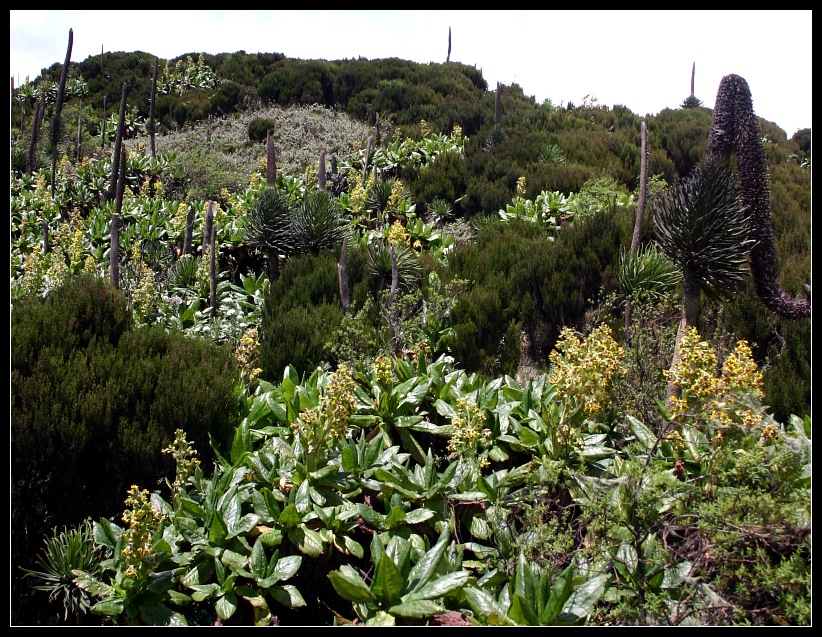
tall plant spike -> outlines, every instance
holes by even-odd
[[[210,294],[211,318],[214,319],[217,313],[217,306],[216,283],[217,279],[216,266],[216,232],[217,234],[216,222],[214,219],[216,208],[216,201],[208,201],[208,216],[212,221],[209,239],[210,273]]]
[[[155,55],[155,61],[151,92],[150,107],[149,127],[151,150],[152,157],[156,157],[155,132],[155,118],[156,96],[156,92],[158,69],[158,59]]]
[[[446,63],[450,61],[451,47],[451,29],[449,26],[448,37],[448,49]]]
[[[65,60],[61,72],[56,99],[54,114],[51,133],[52,139],[51,192],[53,198],[55,193],[55,178],[60,128],[60,119],[64,98],[65,88],[73,43],[73,30],[69,29],[68,45]]]
[[[120,152],[122,145],[122,136],[124,127],[126,103],[128,91],[128,86],[125,81],[122,86],[122,90],[117,131],[115,137],[115,143],[112,162],[112,167],[111,182],[109,188],[107,199],[110,200],[115,193],[118,182],[118,171],[119,163],[116,159],[120,156]]]
[[[276,151],[271,136],[271,131],[268,129],[266,136],[266,155],[267,159],[266,170],[266,181],[268,186],[274,187],[276,180],[277,173],[276,162]]]
[[[641,166],[639,192],[637,212],[630,250],[629,254],[630,258],[634,257],[639,247],[647,197],[647,168],[649,155],[648,152],[646,121],[641,121]],[[626,333],[631,323],[632,306],[630,298],[626,300],[625,321]]]
[[[809,318],[811,314],[811,298],[791,298],[782,289],[777,279],[777,259],[775,241],[770,211],[769,180],[766,157],[761,139],[761,130],[753,109],[750,89],[745,79],[735,74],[730,74],[722,78],[717,95],[710,128],[708,153],[727,158],[735,152],[741,199],[748,209],[750,229],[757,242],[750,254],[751,271],[757,292],[766,307],[783,317],[791,319]]]

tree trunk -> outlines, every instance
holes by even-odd
[[[77,163],[80,164],[82,160],[82,99],[80,99],[79,102],[78,129],[77,127]]]
[[[56,98],[54,116],[52,122],[52,153],[51,176],[51,194],[54,198],[55,190],[55,179],[59,137],[60,129],[60,119],[64,98],[65,87],[73,43],[73,30],[69,28],[69,34],[67,50],[65,60],[61,72]]]
[[[155,133],[155,118],[156,96],[156,92],[158,69],[158,59],[155,55],[154,75],[153,74],[150,104],[150,110],[149,127],[151,151],[152,158],[156,156]]]
[[[204,233],[203,232],[202,254],[206,255],[206,250],[210,243],[211,239],[211,234],[214,221],[214,214],[216,206],[215,202],[211,201],[207,201],[207,209]]]
[[[192,249],[193,229],[195,213],[196,213],[194,203],[190,203],[186,224],[182,254],[184,255],[188,254],[192,254]]]
[[[124,82],[122,86],[122,93],[119,114],[118,127],[115,138],[115,143],[112,162],[112,168],[111,181],[107,197],[109,201],[114,194],[120,180],[118,173],[120,163],[123,165],[123,170],[125,170],[125,162],[119,162],[116,160],[120,155],[122,144],[126,105],[126,99],[128,92],[128,85]]]
[[[647,193],[647,171],[648,157],[647,130],[645,121],[641,121],[641,166],[638,207],[629,255],[629,258],[633,258],[636,254],[640,243],[646,205]],[[631,298],[626,299],[625,322],[626,338],[631,323],[632,305]]]
[[[395,350],[399,349],[401,344],[401,332],[397,314],[397,305],[396,296],[398,288],[398,268],[393,244],[390,248],[392,270],[392,280],[389,295],[389,323],[393,334],[394,340]]]
[[[271,136],[271,131],[268,129],[266,139],[266,151],[267,155],[266,174],[266,182],[268,186],[273,187],[275,186],[277,174],[276,159],[276,151]]]
[[[101,151],[103,150],[105,145],[106,131],[106,115],[107,97],[108,96],[104,95],[103,100],[103,110],[101,128]]]
[[[318,186],[319,190],[326,190],[326,149],[321,149],[319,157],[318,182]]]
[[[348,238],[344,236],[342,244],[340,259],[337,265],[338,271],[338,275],[341,303],[344,313],[347,314],[350,309],[350,293],[347,276],[347,263],[346,259],[347,253]]]
[[[112,283],[115,288],[119,288],[119,228],[125,184],[125,173],[126,153],[124,148],[120,148],[119,162],[113,162],[120,164],[119,175],[116,192],[115,211],[112,217],[110,256],[110,266]]]
[[[210,238],[210,293],[211,315],[212,319],[216,318],[217,308],[216,282],[217,278],[216,265],[216,235],[217,233],[216,222],[214,222],[211,229]],[[216,206],[214,202],[210,200],[209,205],[209,211],[211,215],[212,206]]]

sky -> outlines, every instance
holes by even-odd
[[[478,67],[489,86],[518,84],[525,95],[560,106],[590,102],[609,107],[622,105],[640,117],[657,115],[664,108],[678,108],[691,92],[691,74],[694,67],[694,94],[706,107],[713,108],[721,77],[733,73],[743,77],[750,87],[755,115],[777,124],[790,138],[798,129],[811,128],[811,10],[388,10],[10,10],[10,73],[17,87],[28,75],[33,81],[43,69],[65,61],[69,30],[73,31],[72,61],[79,62],[104,52],[145,52],[164,61],[189,53],[279,52],[292,59],[328,60],[397,58],[423,63],[447,61],[449,27],[451,31],[451,61]]]

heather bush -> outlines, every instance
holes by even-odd
[[[103,280],[78,276],[56,289],[43,301],[32,295],[16,301],[11,314],[11,456],[12,562],[30,566],[43,536],[54,526],[74,525],[87,515],[108,517],[119,510],[125,492],[130,484],[156,484],[173,471],[173,465],[159,451],[173,439],[175,429],[182,428],[197,445],[206,462],[212,461],[211,442],[223,449],[238,423],[235,393],[240,376],[230,351],[203,340],[165,331],[162,327],[133,329],[126,297]]]

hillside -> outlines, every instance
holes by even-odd
[[[55,108],[59,65],[12,96],[11,215],[13,564],[30,569],[49,529],[91,516],[115,521],[128,485],[161,486],[153,505],[174,514],[157,528],[150,569],[163,562],[163,576],[138,571],[158,598],[83,582],[105,598],[103,621],[146,623],[273,623],[306,621],[305,603],[323,598],[320,624],[470,621],[477,623],[766,623],[810,621],[800,584],[810,577],[809,530],[802,503],[810,484],[811,320],[784,317],[766,306],[749,268],[755,219],[737,192],[751,182],[737,163],[708,206],[699,195],[714,113],[689,101],[643,120],[624,106],[536,104],[515,85],[490,90],[478,70],[458,63],[419,65],[402,60],[298,61],[276,54],[187,55],[162,65],[151,118],[152,55],[137,51],[72,62],[64,104]],[[810,130],[789,138],[772,123],[757,118],[752,154],[768,172],[766,221],[773,230],[776,280],[788,299],[803,299],[811,268]],[[679,403],[666,396],[680,315],[696,303],[695,334],[686,334]],[[760,557],[754,535],[767,527],[769,554],[783,557],[753,566],[722,544],[719,555],[705,548],[728,541]],[[15,576],[16,619],[43,621],[38,598]],[[118,528],[99,521],[94,537],[127,564]],[[73,613],[92,624],[80,593],[67,577]],[[643,121],[647,131],[647,189],[641,191]],[[184,435],[207,462],[196,472]],[[681,609],[672,593],[680,585],[692,595]],[[641,199],[648,204],[641,228],[633,227]],[[625,259],[637,229],[639,258]],[[176,461],[157,459],[174,441]],[[100,447],[106,480],[95,474]],[[194,545],[210,555],[203,568]],[[74,488],[61,489],[58,471]]]

